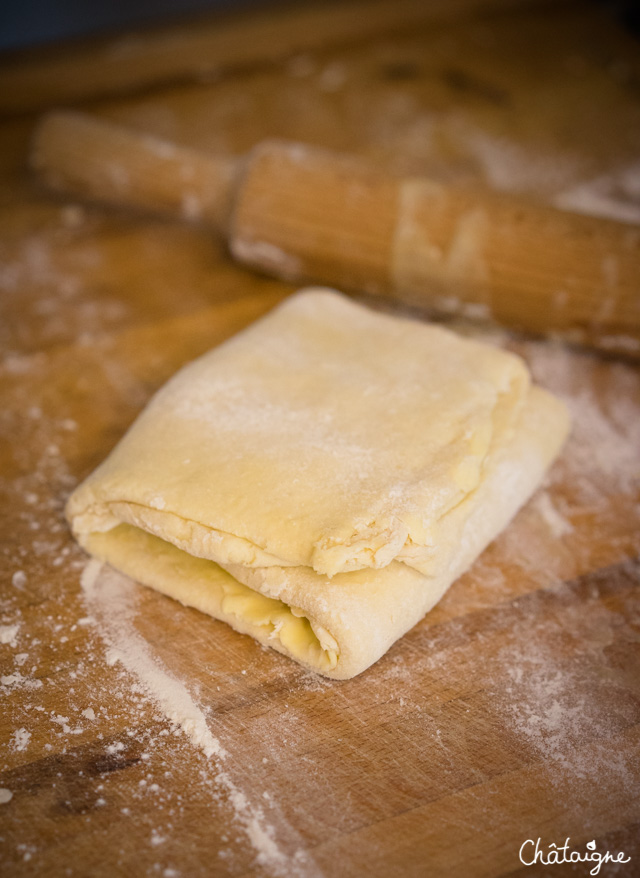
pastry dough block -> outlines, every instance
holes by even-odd
[[[66,512],[76,538],[87,550],[144,583],[227,623],[332,678],[345,679],[364,671],[425,614],[506,524],[537,486],[568,433],[568,417],[562,403],[530,382],[528,370],[518,357],[435,326],[373,312],[328,289],[302,290],[244,332],[185,367],[157,394],[107,459],[71,496]]]

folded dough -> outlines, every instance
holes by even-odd
[[[344,679],[362,672],[423,616],[505,525],[536,487],[567,434],[568,420],[562,403],[530,384],[527,369],[518,357],[434,326],[372,312],[329,290],[302,290],[250,328],[180,371],[154,398],[110,456],[71,496],[66,511],[75,536],[86,549],[142,582],[224,621],[329,677]]]

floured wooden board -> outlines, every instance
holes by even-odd
[[[463,874],[470,855],[485,856],[481,874],[499,874],[516,864],[517,848],[532,833],[571,835],[577,842],[612,837],[637,817],[637,635],[639,567],[631,559],[637,554],[640,517],[632,480],[638,466],[640,381],[631,367],[568,353],[545,342],[519,345],[539,381],[567,400],[575,420],[573,438],[542,491],[431,614],[362,677],[344,684],[329,684],[212,620],[108,572],[79,579],[86,560],[70,540],[62,523],[61,506],[70,487],[101,458],[156,386],[185,360],[262,313],[271,302],[263,297],[107,338],[97,345],[26,356],[2,370],[3,434],[13,441],[3,454],[5,551],[10,559],[3,620],[3,687],[9,748],[1,785],[15,793],[6,813],[11,818],[12,862],[30,854],[41,870],[66,861],[71,835],[84,864],[104,875],[119,860],[150,868],[157,862],[186,874],[213,855],[227,857],[230,874],[250,868],[261,855],[269,872],[291,874],[298,849],[301,874],[359,874],[364,857],[374,874],[434,857],[442,873]],[[101,867],[89,858],[99,851],[106,858]]]
[[[587,874],[587,866],[526,868],[517,855],[527,838],[587,851],[586,844],[632,858],[628,864],[603,865],[600,874],[634,875],[640,862],[640,630],[640,372],[632,365],[494,331],[489,338],[524,355],[537,381],[566,400],[575,423],[571,439],[542,489],[433,611],[364,675],[343,683],[324,681],[223,625],[87,562],[67,532],[61,510],[71,489],[101,461],[152,394],[181,365],[247,325],[291,292],[291,287],[240,270],[200,231],[53,202],[18,171],[34,116],[4,122],[0,160],[0,341],[0,462],[2,582],[0,652],[0,843],[1,870],[13,875],[131,875],[468,876]],[[554,198],[580,190],[592,209],[638,210],[632,173],[639,106],[627,79],[634,70],[626,37],[602,12],[565,9],[482,15],[393,37],[368,35],[366,42],[202,83],[122,96],[92,109],[192,144],[240,151],[264,135],[278,133],[352,149],[398,166],[490,179],[495,185]],[[548,78],[537,84],[543,56]],[[382,61],[394,75],[380,78]]]

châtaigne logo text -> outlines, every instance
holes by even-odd
[[[606,863],[626,863],[630,861],[631,857],[625,857],[624,852],[613,854],[609,852],[599,852],[596,848],[596,841],[592,840],[586,844],[586,851],[570,850],[570,840],[568,836],[563,845],[557,845],[552,842],[545,849],[540,838],[536,840],[528,839],[522,844],[519,853],[519,859],[526,867],[537,864],[548,865],[558,865],[568,863],[594,863],[589,874],[595,876],[599,874],[601,866]]]

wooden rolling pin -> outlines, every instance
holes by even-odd
[[[75,196],[96,198],[112,204],[150,210],[211,226],[227,236],[232,254],[246,264],[288,280],[327,283],[343,289],[378,294],[437,311],[491,319],[505,325],[538,333],[552,334],[615,352],[640,357],[640,228],[615,221],[573,214],[495,193],[471,191],[419,178],[397,178],[354,158],[298,144],[275,141],[262,142],[243,159],[225,159],[168,143],[79,113],[59,112],[44,117],[36,132],[31,157],[32,166],[49,186]]]

